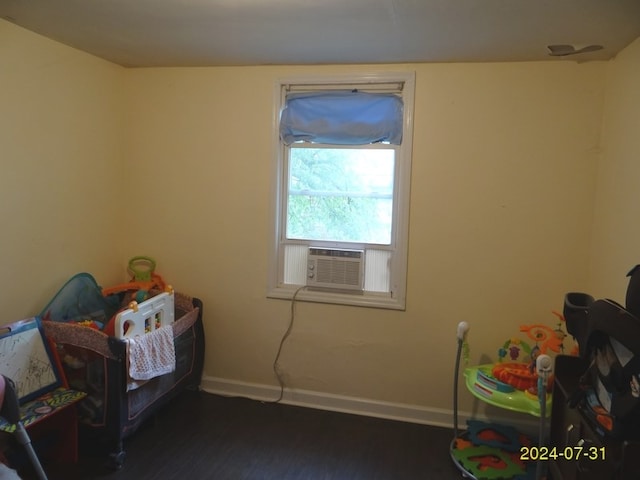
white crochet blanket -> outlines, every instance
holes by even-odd
[[[173,372],[175,369],[175,351],[173,333],[173,329],[171,325],[166,325],[152,332],[132,338],[126,338],[129,380],[127,387],[127,391],[132,390],[141,386],[146,381],[158,376]]]

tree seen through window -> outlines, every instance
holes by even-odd
[[[391,148],[321,148],[295,147],[290,148],[286,237],[290,239],[319,240],[389,245],[391,241],[395,150]]]

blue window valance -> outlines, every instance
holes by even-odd
[[[280,122],[280,136],[283,142],[288,145],[298,141],[342,145],[363,145],[381,142],[400,145],[402,140],[403,120],[403,102],[399,96],[388,93],[373,93],[353,91],[333,91],[331,92],[297,93],[287,95],[285,106],[282,112]]]

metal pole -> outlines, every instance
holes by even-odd
[[[537,357],[536,362],[536,366],[538,377],[538,397],[540,404],[540,415],[538,441],[538,447],[544,446],[545,437],[546,405],[547,401],[546,397],[547,383],[553,367],[553,361],[548,355],[542,354]],[[542,460],[538,460],[536,466],[536,480],[541,480],[544,474],[543,467],[544,464]]]

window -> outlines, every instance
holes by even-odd
[[[364,251],[363,290],[358,292],[307,289],[300,292],[297,298],[313,301],[398,309],[405,309],[409,196],[411,157],[414,73],[381,73],[369,75],[321,78],[294,78],[281,80],[276,85],[274,122],[275,168],[273,209],[274,219],[269,277],[269,297],[290,299],[299,288],[307,283],[307,257],[310,247]]]

